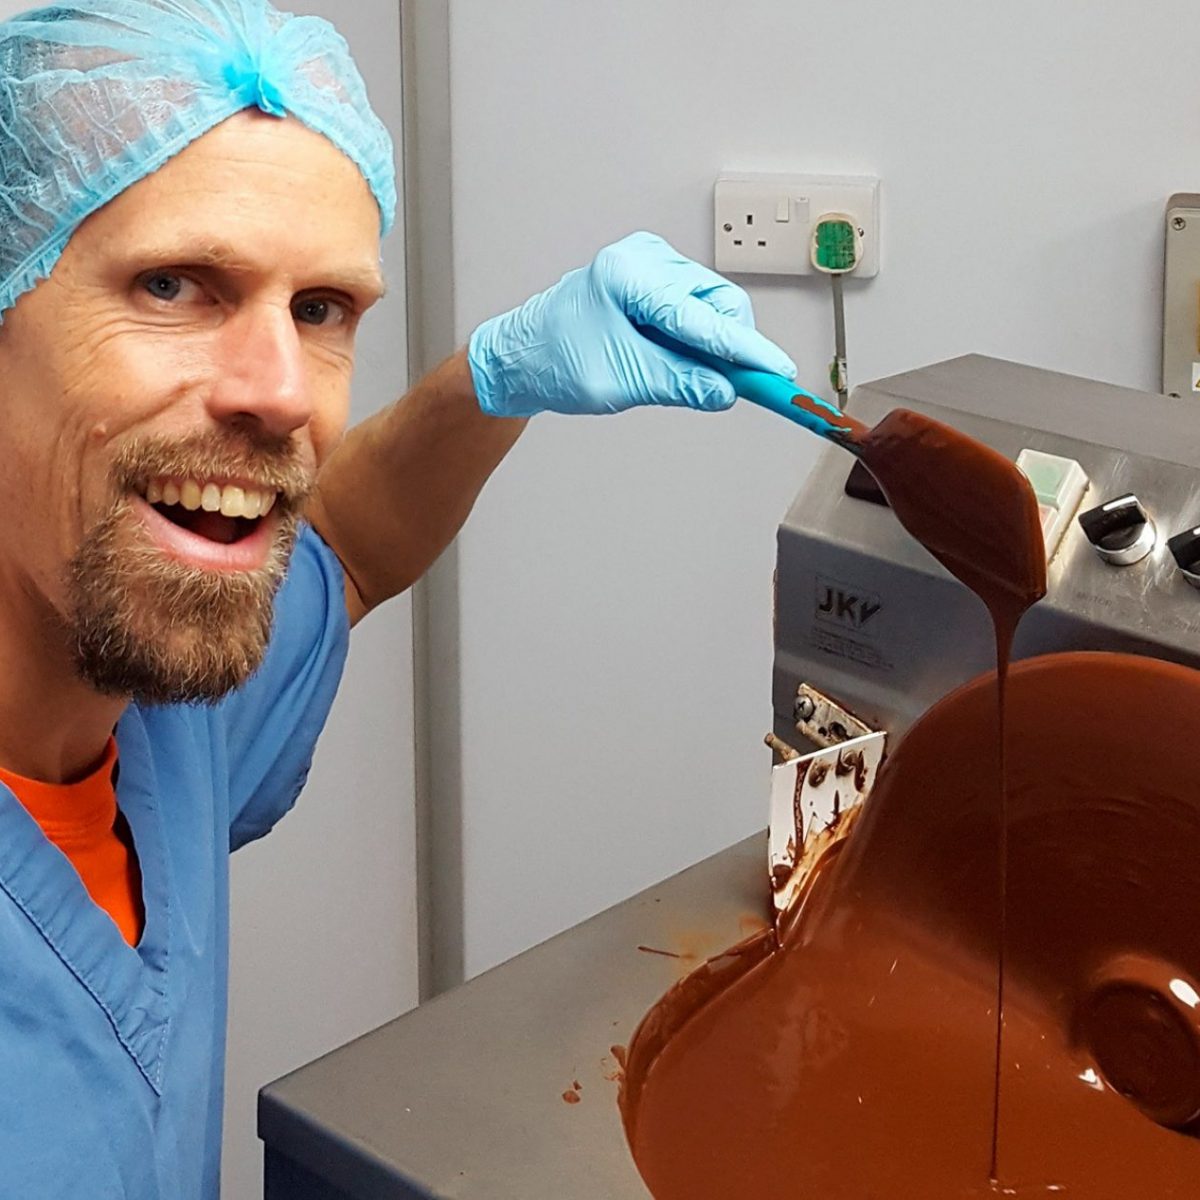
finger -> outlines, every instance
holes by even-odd
[[[693,290],[692,294],[721,313],[747,326],[755,327],[752,303],[748,294],[741,287],[721,278],[718,283],[711,286]]]
[[[671,268],[671,287],[663,292],[668,294],[673,293],[678,296],[690,294],[708,303],[719,312],[745,325],[754,326],[753,309],[749,295],[744,289],[704,265],[679,254],[666,244],[661,243],[672,256],[668,261]]]
[[[713,412],[729,410],[736,402],[738,398],[732,385],[723,375],[704,367],[692,367],[683,375],[687,382],[683,390],[687,405],[700,411]]]
[[[684,406],[703,411],[720,411],[730,408],[737,401],[736,393],[727,379],[719,373],[685,356],[647,342],[639,355],[641,391],[648,403],[670,406]]]
[[[681,254],[659,236],[639,231],[603,249],[596,261],[613,293],[630,316],[640,324],[654,324],[656,309],[681,302],[686,295],[695,295],[710,302],[714,308],[744,324],[754,324],[750,299],[744,290],[707,267]]]
[[[797,374],[797,366],[785,352],[756,330],[720,312],[704,301],[690,295],[671,308],[659,308],[651,323],[683,344],[695,347],[728,362],[794,379]]]
[[[745,291],[710,269],[683,256],[659,236],[639,231],[604,249],[596,261],[610,293],[633,323],[653,326],[683,342],[738,365],[766,371],[794,379],[798,372],[795,364],[785,352],[754,329],[751,303]]]

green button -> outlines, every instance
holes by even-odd
[[[1071,467],[1071,461],[1045,456],[1030,454],[1027,460],[1021,466],[1030,482],[1039,501],[1044,504],[1056,505],[1062,487]]]

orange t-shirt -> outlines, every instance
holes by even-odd
[[[124,818],[118,812],[114,778],[117,750],[115,739],[110,739],[103,761],[88,777],[75,783],[60,785],[26,779],[0,767],[0,781],[7,785],[50,840],[72,863],[94,902],[111,917],[131,947],[140,940],[144,918],[140,870]]]

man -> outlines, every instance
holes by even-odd
[[[484,482],[536,412],[611,413],[643,403],[726,409],[735,397],[721,375],[646,340],[637,326],[651,327],[722,358],[794,375],[788,358],[754,331],[745,294],[649,235],[633,235],[516,310],[493,320],[395,407],[344,435],[357,323],[381,293],[380,240],[394,219],[392,152],[344,44],[324,21],[280,15],[263,0],[93,0],[43,9],[0,25],[0,495],[0,662],[0,1196],[189,1200],[217,1195],[225,1014],[228,852],[268,831],[296,798],[338,681],[352,624],[417,579],[459,529]]]

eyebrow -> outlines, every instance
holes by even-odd
[[[207,239],[201,242],[165,245],[149,245],[135,249],[133,255],[137,260],[162,266],[192,266],[219,269],[243,274],[256,268],[227,243]],[[342,265],[319,272],[323,280],[322,285],[349,292],[362,292],[381,300],[387,293],[387,284],[378,268],[352,265]]]

